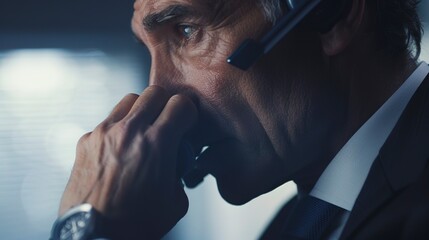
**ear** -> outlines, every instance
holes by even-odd
[[[342,52],[352,41],[354,37],[362,26],[363,19],[365,11],[365,0],[351,0],[352,4],[351,8],[348,14],[343,18],[338,21],[330,31],[321,35],[321,40],[323,49],[325,54],[329,56],[333,56],[338,54]]]

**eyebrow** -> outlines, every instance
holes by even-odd
[[[143,19],[143,26],[149,31],[151,31],[158,27],[164,23],[175,19],[187,17],[191,16],[196,14],[194,10],[187,6],[183,5],[171,5],[160,11],[159,12],[150,14]]]

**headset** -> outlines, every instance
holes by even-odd
[[[322,33],[328,32],[348,11],[345,10],[350,9],[352,1],[350,0],[284,0],[283,5],[284,11],[285,13],[273,27],[259,41],[252,39],[245,40],[232,54],[227,60],[228,63],[240,69],[245,70],[249,68],[263,55],[269,52],[290,32],[299,24],[304,21],[308,21],[309,25],[316,30]]]

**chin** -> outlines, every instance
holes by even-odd
[[[210,173],[216,180],[218,190],[222,198],[229,203],[233,205],[241,205],[245,204],[260,195],[258,191],[260,187],[255,184],[253,178],[249,177],[242,169],[230,168],[226,165],[222,165],[221,167],[215,166],[217,167],[215,171],[211,171]]]
[[[249,194],[249,192],[245,191],[243,191],[243,189],[229,185],[228,186],[224,185],[218,181],[217,180],[218,189],[221,196],[225,201],[233,205],[243,205],[260,195],[253,194]]]
[[[261,195],[271,191],[282,184],[278,184],[262,185],[260,180],[256,182],[253,180],[259,178],[240,178],[238,173],[236,173],[229,176],[215,176],[217,183],[218,190],[222,198],[229,203],[233,205],[243,205],[254,199]]]
[[[277,188],[278,187],[291,180],[290,176],[283,174],[281,166],[275,166],[275,168],[258,171],[254,168],[252,172],[243,171],[236,169],[227,173],[217,175],[213,175],[216,179],[218,189],[220,194],[224,200],[233,205],[243,205],[256,198]]]

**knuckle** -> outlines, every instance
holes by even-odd
[[[150,128],[145,132],[143,137],[143,141],[146,145],[150,146],[152,150],[158,149],[158,146],[162,144],[162,142],[166,139],[165,135],[165,131],[164,128]]]
[[[92,133],[93,132],[88,132],[86,133],[79,138],[78,142],[78,146],[85,144],[88,140]]]
[[[76,151],[76,159],[80,159],[79,155],[80,156],[83,155],[86,151],[87,148],[90,143],[90,141],[89,140],[92,134],[92,132],[87,132],[89,133],[86,133],[80,137],[77,143],[75,151]]]
[[[104,120],[106,121],[101,122],[94,130],[94,132],[98,133],[99,134],[105,134],[107,131],[110,125],[108,121]]]
[[[129,94],[125,95],[123,99],[136,99],[140,96],[138,94],[132,93],[127,93]]]
[[[186,105],[190,103],[190,99],[184,95],[180,94],[175,94],[177,95],[173,95],[170,99],[169,102],[176,105]]]
[[[131,132],[132,128],[132,126],[131,121],[125,120],[126,121],[121,121],[114,125],[114,131],[113,135],[119,138],[123,138]]]
[[[151,128],[146,131],[143,136],[143,142],[144,142],[150,145],[154,145],[159,137],[159,132],[155,130],[157,130],[158,129]]]
[[[177,107],[182,108],[188,111],[197,112],[196,107],[192,100],[187,96],[182,94],[176,94],[171,97],[169,101],[170,103]]]
[[[180,94],[175,94],[177,95],[172,96],[169,101],[173,108],[177,108],[178,109],[184,114],[187,119],[195,119],[198,117],[198,113],[196,105],[193,102],[190,98],[184,95]]]
[[[109,151],[109,154],[111,154],[112,158],[109,158],[109,162],[114,161],[123,161],[122,156],[127,150],[128,145],[127,144],[127,137],[125,134],[121,134],[116,131],[112,131],[105,135],[104,135],[100,142],[100,146],[103,145],[103,147],[99,147],[101,151]],[[105,154],[102,152],[100,152],[100,155]]]
[[[165,123],[162,125],[160,125],[156,127],[151,128],[149,132],[149,136],[151,140],[154,145],[160,145],[167,146],[174,137],[175,139],[176,132],[173,127],[171,123]]]
[[[155,132],[151,131],[148,131],[143,134],[140,135],[139,143],[141,150],[142,150],[146,157],[152,158],[156,158],[160,155],[162,151],[158,142],[159,140],[158,136]]]
[[[167,91],[162,87],[157,85],[151,85],[149,86],[145,89],[143,93],[145,94],[162,95],[167,95]]]
[[[127,120],[126,121],[123,126],[123,130],[127,133],[139,132],[143,131],[152,125],[149,121],[145,119],[139,118],[139,116],[133,116],[133,117]]]
[[[121,133],[123,132],[127,132],[130,127],[130,121],[127,120],[123,120],[115,124],[115,129]]]

